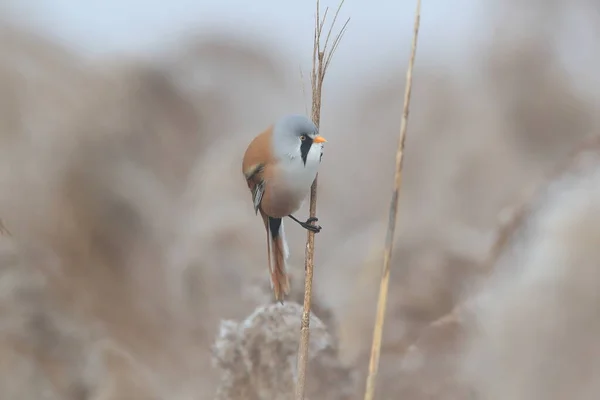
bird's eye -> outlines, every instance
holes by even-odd
[[[301,135],[300,138],[301,141],[304,141],[306,139],[306,135]]]

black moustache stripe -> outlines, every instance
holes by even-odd
[[[301,154],[302,162],[303,160],[304,165],[306,165],[307,157],[311,147],[313,143],[313,140],[309,137],[307,136],[304,141],[301,142],[300,150]]]

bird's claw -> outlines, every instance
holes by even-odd
[[[319,233],[320,232],[322,228],[321,226],[317,226],[309,225],[307,229],[315,233]]]
[[[315,233],[319,233],[321,231],[322,227],[318,225],[312,225],[313,222],[317,222],[319,218],[315,217],[309,217],[302,225],[304,228],[310,231]]]

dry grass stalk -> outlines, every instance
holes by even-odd
[[[378,370],[382,336],[389,282],[390,270],[390,266],[398,206],[398,201],[401,184],[404,147],[412,86],[412,73],[414,64],[420,20],[420,16],[421,0],[417,0],[417,4],[415,13],[414,30],[411,51],[406,77],[406,85],[404,99],[404,105],[401,123],[400,134],[396,156],[396,163],[394,187],[391,200],[382,271],[380,287],[369,366],[369,371],[366,385],[365,400],[371,400],[374,398],[375,384]]]
[[[320,128],[320,115],[323,81],[333,56],[345,32],[350,19],[346,20],[339,32],[334,38],[328,50],[329,41],[340,10],[345,0],[341,0],[339,4],[326,37],[324,45],[321,49],[321,38],[325,21],[327,16],[328,8],[326,8],[322,18],[320,17],[319,0],[317,0],[316,5],[315,26],[313,43],[312,71],[311,76],[312,98],[312,119],[316,126]],[[301,324],[301,336],[298,350],[297,369],[297,380],[295,395],[296,400],[304,400],[309,343],[309,326],[312,290],[314,259],[314,233],[308,230],[305,254],[305,284],[302,319]],[[309,213],[311,217],[315,217],[316,213],[318,174],[311,187]]]
[[[512,245],[510,241],[515,240],[515,236],[518,230],[523,228],[538,202],[542,201],[546,188],[551,184],[569,171],[577,160],[588,149],[600,149],[600,137],[595,136],[586,139],[579,143],[563,162],[559,163],[541,182],[525,191],[522,198],[514,207],[509,218],[498,225],[496,237],[489,251],[488,255],[482,264],[482,272],[488,276],[494,272],[494,268],[502,255],[509,251]],[[446,324],[458,321],[462,322],[462,316],[465,307],[464,303],[457,303],[451,311],[432,321],[424,327],[415,339],[402,348],[403,353],[413,347],[417,346],[420,341],[434,330]]]
[[[600,328],[591,316],[597,312],[600,253],[597,244],[600,237],[599,222],[600,142],[598,138],[582,146],[542,180],[535,193],[524,207],[524,215],[519,223],[509,232],[488,279],[469,296],[469,303],[465,308],[465,346],[462,353],[462,379],[471,384],[478,398],[498,398],[525,399],[598,398],[600,387],[597,381],[586,377],[598,375],[600,367],[594,344]],[[586,379],[580,371],[555,370],[554,365],[579,365],[585,362]],[[480,368],[483,360],[487,368]]]
[[[9,230],[7,229],[3,223],[2,219],[0,219],[0,235],[6,235],[10,236],[11,235]]]

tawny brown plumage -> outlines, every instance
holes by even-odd
[[[299,207],[301,198],[283,182],[281,175],[276,173],[276,161],[271,151],[270,152],[273,129],[272,126],[260,134],[251,142],[246,151],[243,161],[243,172],[248,177],[258,166],[262,166],[262,170],[255,173],[248,181],[248,186],[252,192],[255,186],[261,182],[265,182],[264,192],[261,203],[261,209],[269,216],[275,218],[282,218],[287,216],[293,212]]]
[[[325,139],[318,135],[316,126],[306,116],[287,115],[255,137],[249,144],[242,161],[242,169],[252,196],[255,212],[260,212],[267,234],[267,252],[271,283],[276,300],[283,301],[283,297],[289,293],[289,282],[286,267],[288,253],[283,224],[283,217],[290,217],[304,228],[319,233],[320,227],[311,225],[317,218],[310,218],[305,222],[297,220],[292,214],[299,209],[315,178],[322,154],[322,145]]]
[[[285,263],[285,256],[286,258],[284,239],[282,235],[277,235],[273,241],[271,231],[269,227],[268,216],[260,209],[261,216],[264,222],[267,236],[267,253],[268,263],[274,295],[277,301],[282,301],[284,296],[289,294],[290,287],[289,280]]]
[[[264,192],[259,210],[264,223],[267,236],[267,253],[268,263],[275,299],[280,302],[289,292],[289,281],[285,264],[285,252],[283,240],[280,234],[273,238],[269,225],[268,217],[284,217],[292,212],[286,205],[286,201],[278,202],[273,200],[271,187],[274,181],[275,160],[271,150],[271,142],[273,130],[272,126],[253,139],[249,145],[243,158],[242,167],[250,191],[254,192],[256,185],[266,181]]]

